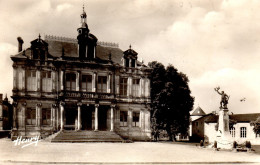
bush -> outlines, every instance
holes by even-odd
[[[217,148],[217,141],[214,141],[214,148]]]
[[[201,140],[200,143],[200,147],[203,147],[204,145],[203,140]]]
[[[233,143],[233,148],[237,148],[237,142],[235,140]]]
[[[246,148],[252,149],[251,148],[251,142],[250,141],[246,141]]]

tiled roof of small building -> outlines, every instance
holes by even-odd
[[[192,116],[202,116],[207,114],[198,106],[191,115]]]
[[[239,122],[246,122],[255,121],[260,115],[260,113],[254,113],[250,114],[238,114],[230,115],[230,119],[232,119]]]
[[[236,120],[234,121],[241,122],[248,122],[255,121],[260,115],[260,113],[253,113],[251,114],[237,114],[229,115],[229,119]],[[218,119],[218,115],[211,115],[213,116],[209,116],[205,121],[207,123],[217,123]]]

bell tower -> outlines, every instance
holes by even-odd
[[[84,4],[83,7],[83,13],[80,15],[81,19],[80,27],[77,29],[78,33],[77,39],[78,41],[78,54],[80,59],[83,59],[87,57],[88,49],[88,41],[89,31],[88,26],[86,21],[87,17],[87,15],[85,11],[84,10]]]

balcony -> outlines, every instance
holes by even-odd
[[[92,99],[114,99],[114,94],[108,93],[102,93],[88,92],[72,91],[64,91],[62,92],[64,97],[67,98],[77,98]]]

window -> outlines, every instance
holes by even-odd
[[[26,111],[26,124],[29,125],[35,125],[36,123],[36,110],[35,109],[27,108]]]
[[[246,138],[246,127],[241,127],[240,130],[240,137],[242,138]]]
[[[233,127],[229,129],[231,130],[230,131],[231,137],[235,137],[235,128]]]
[[[135,67],[135,59],[132,59],[131,63],[131,67]]]
[[[51,72],[49,71],[47,72],[42,72],[42,91],[47,92],[51,92],[52,87],[51,82]]]
[[[98,79],[97,92],[104,93],[108,92],[107,91],[107,77],[105,76],[98,76]]]
[[[133,119],[132,126],[134,127],[138,127],[139,125],[139,120],[140,112],[133,112]]]
[[[127,125],[127,111],[120,111],[120,126],[122,127],[126,127]]]
[[[30,91],[36,91],[36,71],[32,70],[28,70],[30,71],[27,71],[27,90]]]
[[[82,75],[82,91],[92,92],[92,76],[90,75]]]
[[[127,78],[120,78],[120,95],[125,96],[127,96]]]
[[[129,59],[126,58],[125,61],[125,67],[129,67]]]
[[[42,125],[51,125],[51,110],[46,108],[42,108]]]
[[[76,74],[72,73],[67,73],[66,76],[66,90],[75,91],[76,89]]]
[[[18,88],[20,91],[23,87],[23,84],[22,71],[19,71],[18,74]]]
[[[133,96],[135,97],[139,96],[140,87],[139,86],[140,79],[133,79]]]

